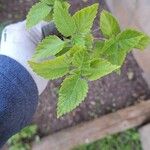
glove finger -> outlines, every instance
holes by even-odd
[[[23,22],[19,22],[14,24],[8,25],[3,29],[2,34],[1,43],[3,43],[7,41],[11,41],[15,39],[17,37],[13,34],[16,32],[20,33],[20,32],[24,31],[25,27],[25,21],[21,21]]]

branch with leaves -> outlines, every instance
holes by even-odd
[[[133,29],[126,29],[122,31],[121,30],[117,20],[107,11],[103,10],[100,16],[100,29],[105,39],[101,40],[95,39],[92,33],[91,29],[93,25],[94,20],[98,12],[99,4],[96,3],[90,6],[84,8],[78,11],[72,16],[69,12],[70,4],[65,0],[41,0],[40,2],[35,4],[30,10],[27,17],[27,28],[31,28],[42,20],[50,21],[53,20],[57,29],[64,37],[61,39],[55,35],[51,35],[47,37],[37,46],[36,51],[32,59],[29,63],[34,72],[43,77],[51,80],[66,76],[60,88],[59,92],[59,96],[57,106],[57,116],[60,117],[76,108],[83,101],[87,95],[88,89],[88,81],[93,81],[105,76],[113,72],[118,72],[123,64],[124,61],[128,53],[134,48],[143,50],[149,45],[150,41],[150,37],[144,33],[137,31]],[[40,61],[45,59],[47,61]],[[51,57],[53,59],[47,59]]]

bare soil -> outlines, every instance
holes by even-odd
[[[150,96],[149,89],[145,81],[142,76],[142,71],[139,67],[134,58],[132,54],[129,54],[125,62],[120,75],[113,73],[97,81],[88,83],[90,86],[88,95],[86,99],[77,109],[60,119],[56,119],[56,110],[57,96],[59,87],[61,80],[50,81],[44,93],[40,96],[39,105],[33,122],[38,124],[41,135],[46,135],[67,127],[72,126],[84,121],[87,121],[115,111],[119,109],[127,107],[136,103],[138,103],[142,100],[147,100]],[[0,22],[16,22],[25,19],[26,14],[30,7],[36,0],[0,0]],[[103,0],[92,0],[85,2],[78,0],[70,0],[73,5],[71,10],[72,12],[92,3],[96,2],[100,3],[101,8],[100,11],[103,9],[108,9]],[[98,21],[97,19],[94,26],[94,31],[98,26]],[[96,30],[95,32],[95,36],[100,36]]]

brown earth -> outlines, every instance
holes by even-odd
[[[88,95],[85,102],[82,103],[76,110],[60,119],[56,119],[56,106],[58,89],[61,82],[61,80],[50,81],[45,91],[40,97],[39,105],[36,114],[34,118],[34,122],[38,124],[40,133],[44,135],[54,132],[67,127],[72,126],[83,121],[86,121],[106,114],[139,102],[140,100],[144,100],[150,98],[150,93],[147,85],[144,80],[142,76],[142,71],[137,64],[132,54],[129,54],[125,62],[120,75],[113,73],[99,80],[94,82],[90,82],[90,87]],[[0,0],[0,22],[10,21],[14,22],[25,19],[26,14],[29,8],[35,1],[33,0]],[[87,2],[83,2],[80,0],[71,0],[72,5],[73,3],[72,11],[79,9],[84,5],[88,5],[95,2],[99,2],[102,9],[108,9],[103,0],[91,0]],[[98,21],[96,20],[95,24],[94,29],[97,29]],[[96,36],[100,35],[95,32]]]

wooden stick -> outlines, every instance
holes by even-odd
[[[91,121],[87,122],[85,122],[74,127],[69,128],[56,133],[45,138],[38,144],[33,145],[33,150],[70,150],[75,146],[89,142],[92,142],[99,139],[103,138],[108,135],[120,132],[125,130],[131,128],[141,125],[147,122],[150,118],[150,101],[144,101],[137,105],[120,110],[114,113],[109,114]]]

